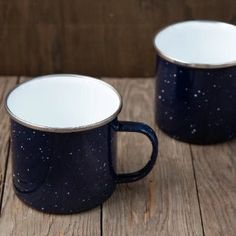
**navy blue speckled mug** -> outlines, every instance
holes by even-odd
[[[47,213],[66,214],[81,212],[95,207],[111,196],[117,183],[124,183],[139,180],[150,172],[156,160],[158,145],[156,135],[150,127],[142,123],[122,121],[118,121],[117,117],[122,107],[122,101],[118,92],[108,84],[100,80],[85,76],[69,75],[50,75],[36,78],[19,85],[8,94],[5,105],[11,119],[11,132],[13,167],[13,183],[15,192],[20,199],[28,205],[36,209]],[[122,174],[116,174],[116,132],[136,132],[144,134],[150,139],[153,148],[150,160],[142,169],[134,173]]]
[[[236,136],[236,42],[236,26],[225,23],[212,21],[188,21],[174,24],[163,29],[156,36],[154,42],[157,53],[156,94],[155,98],[156,116],[156,122],[162,130],[172,137],[186,142],[200,144],[211,144],[230,140]]]

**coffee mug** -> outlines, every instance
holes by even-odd
[[[28,205],[40,211],[48,213],[68,214],[84,211],[98,206],[111,196],[117,183],[124,183],[136,181],[147,175],[153,167],[157,157],[158,143],[155,133],[150,127],[143,123],[123,121],[118,121],[117,118],[122,106],[121,96],[112,86],[100,80],[85,76],[63,75],[51,75],[39,77],[23,83],[11,90],[6,99],[5,106],[11,118],[11,132],[13,167],[13,184],[16,195]],[[131,173],[116,174],[116,132],[135,132],[145,134],[152,143],[152,152],[150,160],[141,170]]]
[[[236,136],[236,40],[236,27],[230,24],[212,21],[187,21],[171,25],[163,29],[155,36],[154,43],[157,52],[156,91],[155,99],[156,115],[156,122],[162,130],[172,137],[186,142],[200,144],[210,144],[230,140]]]

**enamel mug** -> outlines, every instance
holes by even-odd
[[[236,136],[236,34],[236,27],[230,24],[212,21],[187,21],[171,25],[161,30],[156,36],[154,42],[157,53],[156,74],[156,94],[155,98],[156,116],[156,122],[162,130],[172,137],[186,142],[200,144],[209,144],[221,142],[229,140]]]
[[[148,174],[152,169],[157,157],[157,139],[153,130],[145,124],[136,122],[118,121],[117,116],[121,110],[122,104],[121,96],[112,86],[100,80],[90,77],[75,75],[50,75],[36,78],[21,84],[12,90],[7,96],[5,105],[11,119],[11,132],[13,168],[13,184],[16,195],[29,206],[43,212],[65,214],[76,213],[96,207],[109,198],[115,189],[117,183],[125,183],[139,180]],[[140,170],[134,173],[116,174],[116,132],[137,132],[146,135],[152,143],[152,153],[149,162]]]

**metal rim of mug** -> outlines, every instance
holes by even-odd
[[[157,46],[155,42],[158,35],[163,31],[168,28],[181,23],[188,22],[203,22],[210,23],[223,24],[233,26],[234,26],[236,30],[236,26],[232,24],[224,22],[211,20],[191,20],[187,21],[180,21],[161,28],[155,35],[153,41],[154,46],[158,55],[162,58],[171,63],[179,65],[186,67],[196,68],[201,69],[211,69],[224,68],[236,66],[236,60],[226,63],[220,64],[216,64],[198,63],[191,63],[177,59],[173,57],[167,55],[160,50]]]
[[[21,83],[12,88],[7,94],[6,98],[5,99],[4,106],[11,119],[24,126],[32,129],[41,131],[59,133],[65,133],[85,131],[100,127],[107,124],[116,118],[120,112],[122,108],[123,103],[122,102],[122,98],[118,91],[111,85],[99,79],[90,76],[71,74],[51,74],[53,75],[49,75],[39,76],[29,80]],[[48,77],[57,77],[59,76],[80,77],[84,77],[88,78],[93,79],[102,84],[113,90],[118,97],[119,101],[119,106],[115,112],[110,116],[98,122],[93,123],[88,125],[76,127],[60,128],[44,126],[35,124],[24,120],[18,117],[12,113],[7,104],[8,97],[10,96],[11,92],[18,88],[20,86],[31,81],[40,79]]]

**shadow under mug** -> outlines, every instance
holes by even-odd
[[[15,192],[20,199],[28,205],[38,210],[48,213],[68,214],[84,211],[95,207],[105,201],[113,192],[117,183],[124,183],[139,180],[148,174],[152,169],[157,157],[158,142],[154,131],[148,126],[142,123],[122,121],[118,121],[117,117],[122,107],[121,97],[115,89],[105,82],[90,77],[71,75],[52,75],[39,77],[21,84],[14,89],[8,94],[5,105],[11,119],[11,130],[13,169],[13,183]],[[150,139],[153,148],[150,161],[139,171],[126,174],[116,174],[116,132],[136,132],[144,134]]]
[[[156,36],[154,42],[157,52],[156,75],[156,93],[155,97],[156,117],[156,122],[162,130],[172,137],[186,142],[200,144],[211,144],[230,140],[236,136],[236,42],[236,26],[225,23],[212,21],[187,21],[171,25],[161,30]]]

